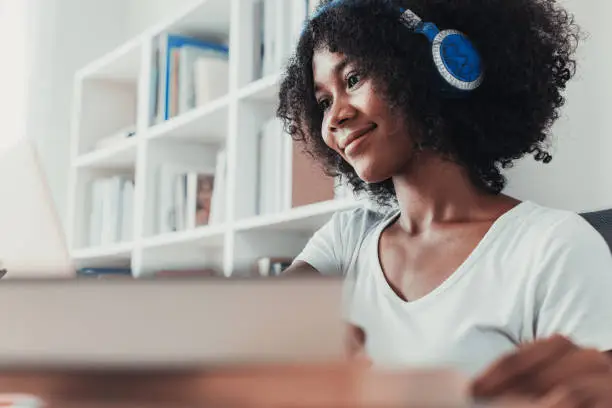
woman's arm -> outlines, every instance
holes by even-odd
[[[555,407],[612,407],[612,363],[609,352],[612,348],[612,258],[609,248],[601,236],[581,218],[573,216],[557,224],[549,237],[542,237],[547,246],[542,248],[541,268],[534,274],[535,292],[535,310],[532,327],[535,339],[532,343],[523,345],[514,352],[501,358],[479,376],[475,382],[473,390],[476,396],[488,398],[515,395],[524,395],[543,399]]]
[[[319,271],[306,262],[297,260],[289,267],[283,272],[283,276],[315,276],[320,275]]]

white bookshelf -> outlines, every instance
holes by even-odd
[[[280,72],[258,79],[253,78],[254,66],[252,32],[255,26],[255,13],[252,0],[201,0],[155,26],[79,71],[75,78],[75,103],[72,124],[72,152],[68,222],[68,234],[73,258],[77,267],[130,266],[135,277],[145,277],[161,269],[187,269],[213,267],[226,276],[248,274],[256,260],[263,256],[293,257],[298,254],[313,233],[336,212],[361,205],[353,199],[332,200],[294,208],[280,213],[258,216],[255,211],[256,193],[256,133],[265,119],[274,116]],[[151,64],[157,37],[164,32],[178,33],[221,42],[229,46],[229,90],[228,94],[160,124],[150,125]],[[212,161],[220,148],[226,149],[227,173],[225,188],[225,218],[222,222],[189,230],[159,234],[155,228],[156,171],[161,164],[190,156],[198,156],[203,161]],[[133,235],[130,241],[91,246],[88,239],[89,217],[93,203],[89,186],[92,180],[117,174],[130,175],[135,179]],[[109,147],[95,150],[95,142],[100,138],[128,125],[136,125],[136,135]],[[304,0],[286,0],[283,5]]]

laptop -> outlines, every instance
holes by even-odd
[[[0,278],[7,279],[41,277],[67,277],[74,276],[75,270],[70,259],[65,237],[53,201],[35,146],[30,140],[24,137],[0,151]]]
[[[0,282],[0,369],[14,367],[94,367],[115,368],[196,366],[242,362],[299,361],[342,356],[341,281],[333,278],[241,279],[236,278],[100,280],[94,279],[76,279],[66,242],[34,144],[25,138],[0,153],[0,259],[5,276]]]

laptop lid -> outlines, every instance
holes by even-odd
[[[238,278],[103,280],[91,279],[7,280],[0,283],[0,320],[3,334],[0,338],[0,369],[92,368],[99,369],[154,369],[208,367],[217,365],[328,361],[342,358],[344,354],[344,328],[342,320],[342,281],[336,278],[292,278]]]
[[[74,275],[74,268],[71,262],[63,230],[54,206],[54,202],[43,171],[41,167],[35,147],[29,139],[21,138],[17,142],[3,150],[0,155],[0,273],[5,275],[4,279],[35,277],[65,277]]]

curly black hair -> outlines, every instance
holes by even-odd
[[[567,83],[577,71],[574,56],[580,37],[580,31],[572,16],[554,0],[347,0],[330,5],[331,0],[324,0],[315,14],[306,24],[295,51],[288,63],[281,82],[277,115],[284,123],[286,131],[296,140],[304,142],[305,150],[321,161],[329,175],[346,177],[355,192],[367,190],[381,205],[396,201],[392,180],[369,184],[361,180],[352,167],[324,143],[321,132],[322,114],[314,95],[312,64],[314,51],[323,48],[342,53],[376,82],[384,99],[393,107],[404,113],[406,122],[419,137],[418,146],[434,150],[444,157],[464,166],[475,185],[493,194],[499,194],[507,184],[501,170],[512,166],[513,161],[531,153],[537,161],[548,162],[553,158],[546,150],[551,127],[565,102],[563,94]],[[424,37],[412,33],[398,21],[400,8],[409,8],[426,21],[434,22],[440,29],[455,29],[467,34],[481,55],[485,69],[485,79],[480,87],[465,97],[450,97],[437,86],[430,45]]]

